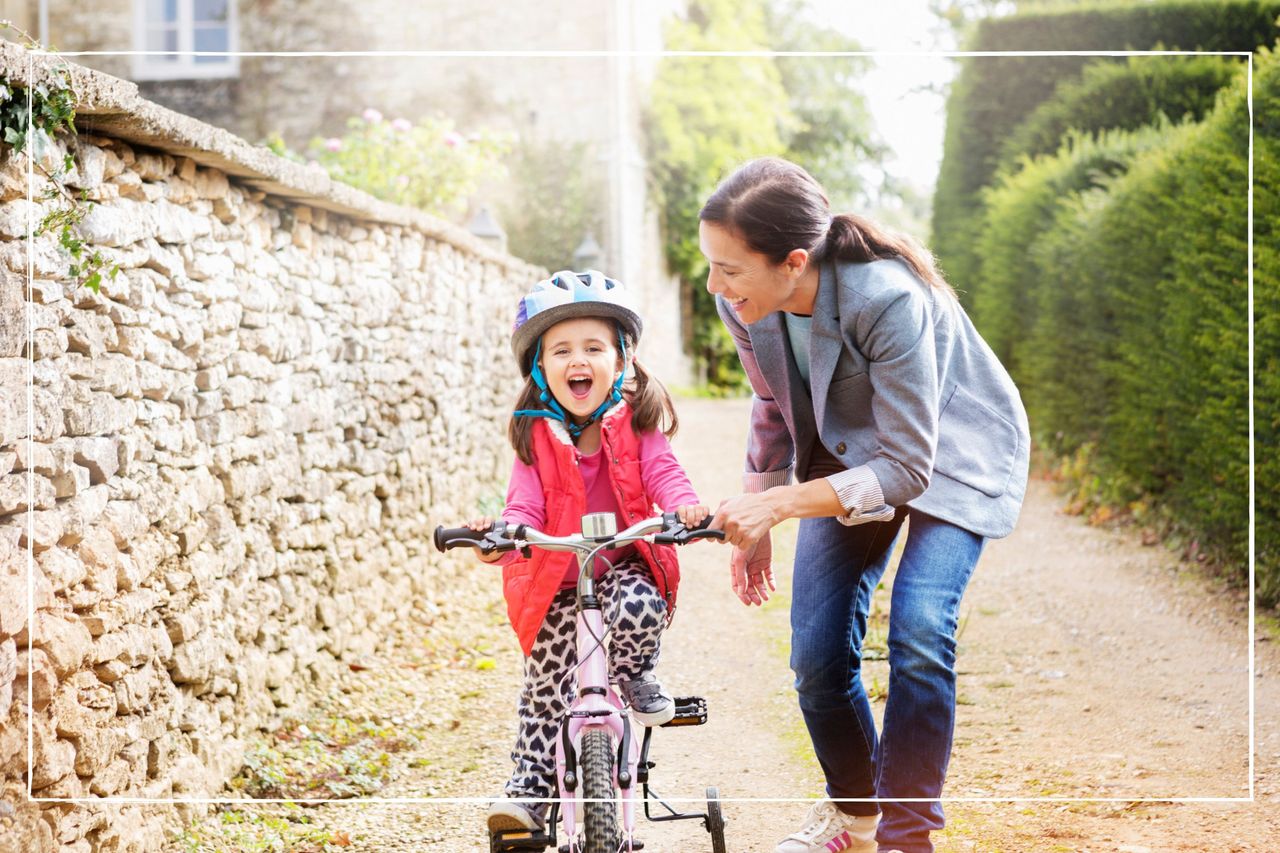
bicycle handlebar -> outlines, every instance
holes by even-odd
[[[665,513],[660,516],[644,520],[613,536],[603,539],[584,537],[580,533],[566,536],[551,536],[526,525],[510,525],[500,520],[483,530],[474,530],[468,527],[450,528],[438,526],[433,535],[434,546],[441,552],[454,548],[467,546],[476,547],[484,554],[500,553],[533,546],[547,550],[574,551],[585,553],[604,547],[614,547],[639,541],[647,541],[657,544],[683,545],[695,540],[709,538],[724,539],[723,531],[709,528],[710,515],[696,528],[686,528],[674,513]]]
[[[673,526],[679,528],[671,532],[665,531],[655,535],[653,540],[655,544],[667,544],[682,545],[698,539],[711,539],[724,540],[724,531],[708,527],[714,516],[708,515],[700,524],[692,528],[685,527],[674,513],[663,513],[664,525]]]
[[[455,547],[473,544],[472,540],[492,530],[492,525],[484,531],[476,531],[468,527],[454,528],[446,528],[439,526],[435,529],[433,539],[435,548],[442,552]]]

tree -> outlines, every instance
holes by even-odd
[[[866,185],[859,168],[880,161],[885,153],[870,131],[871,122],[864,100],[853,88],[868,64],[862,58],[739,57],[668,57],[662,62],[652,88],[647,125],[650,179],[661,206],[668,265],[683,281],[688,322],[686,343],[708,387],[727,390],[742,386],[743,379],[732,344],[703,285],[707,270],[697,241],[698,211],[720,180],[748,159],[769,155],[786,156],[810,170],[827,188],[836,209],[848,209],[865,201]],[[807,17],[804,0],[730,2],[726,0],[699,0],[690,4],[684,17],[672,19],[664,32],[668,51],[857,50],[856,43]]]
[[[785,153],[784,138],[797,124],[775,63],[770,58],[708,57],[665,57],[654,80],[646,125],[651,183],[661,206],[668,266],[681,278],[690,320],[686,342],[706,383],[718,387],[739,386],[742,380],[732,342],[715,313],[714,301],[701,285],[708,271],[698,245],[698,211],[719,180],[747,158]],[[690,4],[685,17],[671,19],[664,31],[666,48],[673,51],[762,50],[767,48],[764,6],[756,0],[741,5],[723,0],[699,0]]]
[[[873,122],[863,96],[856,90],[860,79],[872,65],[867,57],[779,57],[775,60],[796,124],[786,141],[787,157],[805,167],[827,189],[834,210],[864,209],[870,200],[864,168],[882,161],[888,153],[884,144],[871,133]],[[806,51],[852,52],[863,49],[856,40],[834,30],[823,28],[807,18],[805,0],[785,0],[768,5],[766,15],[770,49],[783,52]]]

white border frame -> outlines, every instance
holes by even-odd
[[[799,57],[822,58],[872,57],[995,57],[1092,56],[1099,57],[1215,55],[1247,58],[1248,172],[1247,298],[1249,459],[1248,610],[1248,745],[1248,797],[980,797],[896,798],[892,802],[995,803],[1256,803],[1256,597],[1256,507],[1254,403],[1254,146],[1253,53],[1244,51],[1195,51],[1173,50],[1131,51],[761,51],[480,51],[383,51],[219,52],[206,55],[266,57],[569,57],[576,58],[645,57]],[[318,798],[300,799],[83,797],[79,798],[38,798],[33,796],[34,711],[27,702],[27,801],[41,803],[98,804],[112,803],[172,805],[178,803],[241,806],[288,804],[487,804],[493,797]],[[33,451],[34,435],[33,278],[34,250],[34,161],[28,156],[28,226],[26,311],[28,322],[28,450]],[[34,636],[34,470],[28,470],[28,632]],[[28,53],[28,81],[34,78],[34,56],[149,56],[145,51],[99,51],[55,52],[39,50]],[[722,797],[721,802],[781,802],[814,803],[814,797]],[[840,802],[882,802],[881,798],[841,798]],[[668,797],[669,802],[703,802],[702,798]],[[28,698],[33,694],[33,671],[28,671]],[[31,117],[32,95],[28,86],[28,121]]]

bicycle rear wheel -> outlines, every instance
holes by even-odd
[[[613,739],[608,731],[591,730],[582,737],[579,761],[583,782],[583,795],[586,800],[599,800],[599,802],[584,802],[583,817],[585,844],[583,853],[616,853],[618,845],[617,816],[613,771],[614,757]]]

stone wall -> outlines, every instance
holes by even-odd
[[[427,622],[450,569],[430,548],[431,529],[474,514],[478,499],[498,490],[509,458],[502,430],[517,378],[508,351],[510,315],[518,294],[542,272],[492,252],[465,233],[411,211],[390,207],[140,99],[129,84],[76,69],[83,118],[73,185],[95,203],[80,230],[121,271],[96,293],[64,283],[68,263],[49,234],[27,243],[28,226],[47,208],[27,203],[26,159],[5,155],[0,182],[0,851],[158,850],[172,807],[30,802],[28,780],[37,799],[212,797],[239,767],[244,736],[299,701],[298,686],[327,678],[340,661],[372,651],[398,622]],[[5,79],[25,85],[26,56],[8,47],[1,57]],[[27,714],[33,718],[31,777],[27,760]]]
[[[367,106],[412,120],[440,112],[454,119],[464,132],[483,127],[517,134],[524,142],[586,142],[591,151],[578,165],[588,182],[598,182],[607,201],[605,223],[594,235],[606,250],[600,268],[634,288],[647,315],[672,319],[648,324],[642,359],[666,383],[686,386],[692,378],[678,317],[679,281],[667,272],[656,204],[648,186],[643,147],[643,109],[657,62],[656,56],[410,56],[402,55],[320,56],[248,55],[240,57],[238,77],[218,80],[145,81],[139,84],[145,97],[258,142],[276,131],[301,151],[313,136],[341,135],[346,121]],[[240,50],[265,54],[293,51],[660,51],[663,21],[685,5],[682,0],[604,0],[586,7],[575,0],[512,3],[507,0],[363,0],[359,3],[334,3],[327,0],[241,0],[237,5]],[[133,51],[133,0],[47,0],[49,41],[63,51]],[[497,179],[480,188],[481,200],[496,214],[519,197],[509,180]],[[124,55],[92,55],[76,61],[125,78],[132,73],[132,58]],[[36,0],[0,0],[35,32]]]

